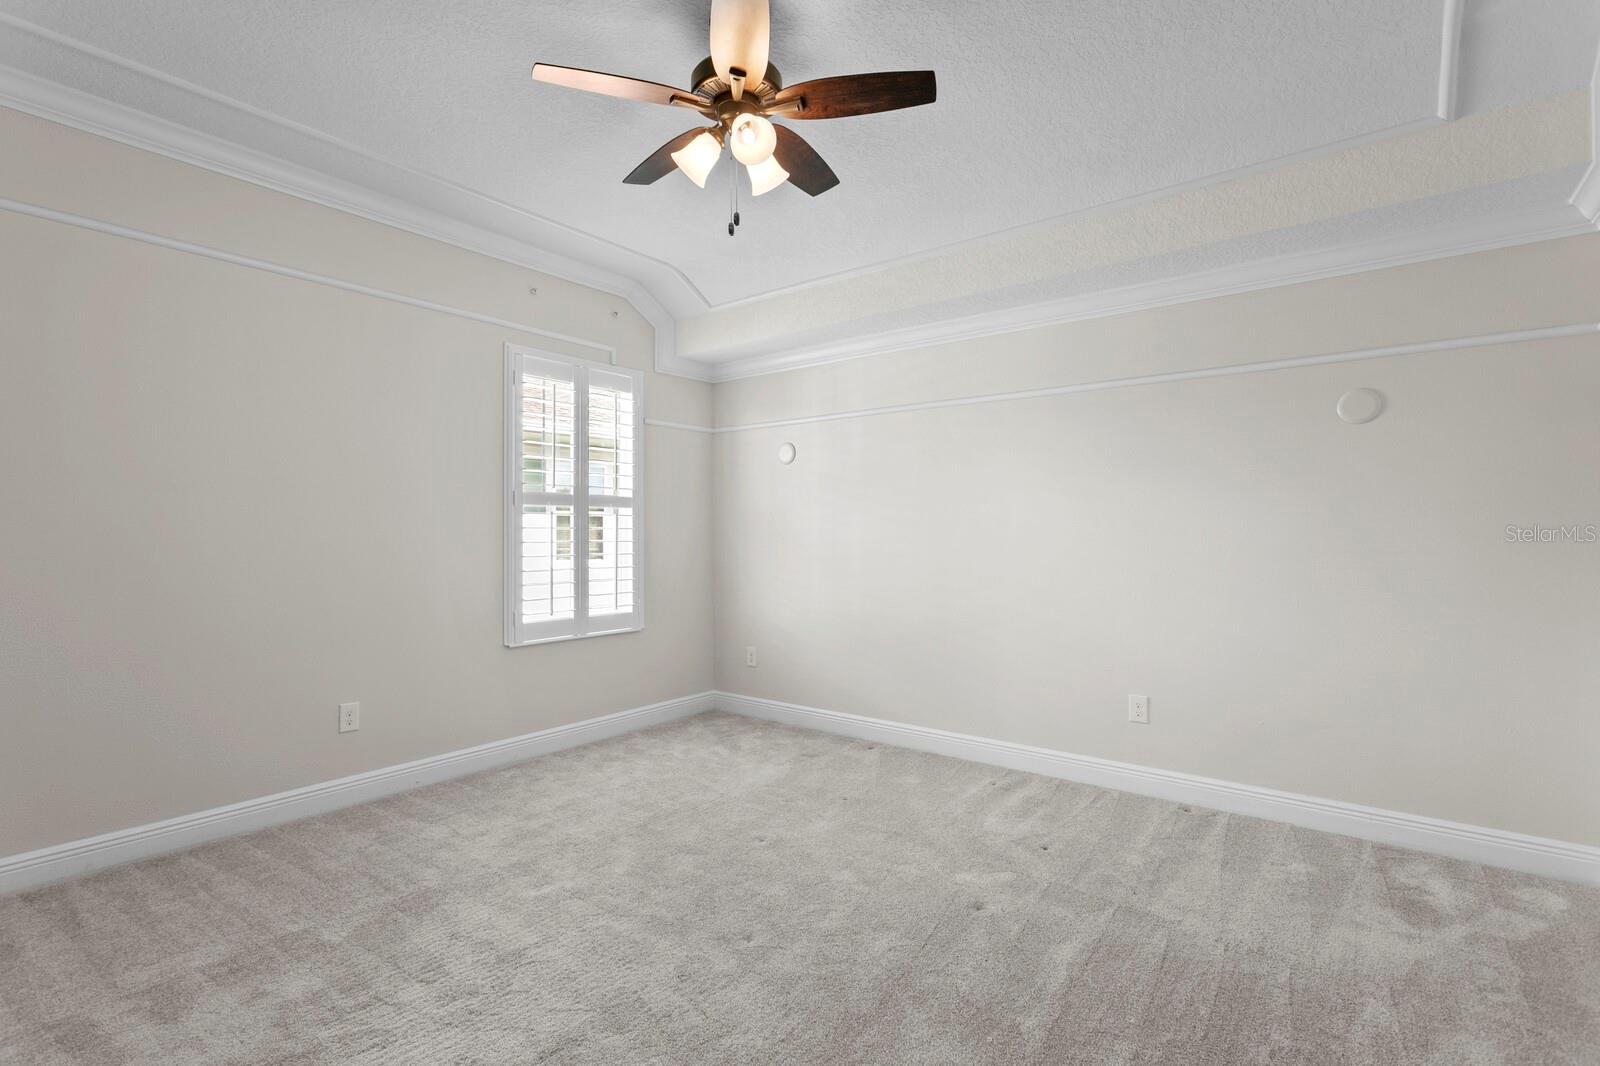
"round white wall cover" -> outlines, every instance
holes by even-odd
[[[794,444],[789,442],[785,442],[778,448],[778,458],[779,462],[787,465],[792,463],[795,459],[797,455],[797,450]]]
[[[1336,411],[1339,417],[1344,421],[1351,424],[1363,424],[1373,421],[1382,413],[1385,403],[1383,394],[1371,389],[1362,388],[1349,391],[1342,395],[1337,402]]]

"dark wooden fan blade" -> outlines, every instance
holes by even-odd
[[[673,153],[679,151],[702,132],[704,128],[696,128],[687,131],[671,139],[648,157],[623,179],[625,183],[640,185],[652,184],[675,169],[676,165],[671,157]]]
[[[805,82],[781,89],[767,108],[768,112],[796,119],[827,119],[862,115],[928,104],[936,100],[936,80],[934,71],[899,71],[832,77]]]
[[[839,184],[839,179],[811,145],[793,131],[784,126],[773,124],[778,140],[773,154],[778,162],[790,175],[789,182],[812,196],[816,196]]]
[[[704,106],[705,102],[686,91],[662,84],[606,73],[541,63],[533,66],[532,76],[534,80],[563,87],[647,103],[686,106]]]

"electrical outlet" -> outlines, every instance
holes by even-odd
[[[1128,700],[1128,719],[1129,723],[1149,724],[1149,697],[1141,695],[1129,695]]]
[[[747,646],[745,650],[745,665],[751,669],[757,666],[757,654],[755,646]]]
[[[339,704],[338,732],[343,733],[357,731],[360,727],[360,702],[348,702]]]

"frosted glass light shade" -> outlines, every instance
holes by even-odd
[[[751,180],[753,196],[759,196],[777,187],[789,179],[790,175],[774,158],[769,156],[761,163],[747,167]]]
[[[720,157],[721,147],[716,137],[708,132],[703,132],[678,151],[670,153],[675,165],[699,187],[704,188],[708,176]]]
[[[758,165],[772,156],[776,146],[776,132],[771,122],[761,115],[743,114],[732,122],[730,134],[730,147],[733,155],[740,162],[748,166]]]

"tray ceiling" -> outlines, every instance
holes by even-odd
[[[0,0],[0,63],[437,211],[515,219],[519,236],[641,282],[677,320],[693,318],[691,354],[720,361],[783,348],[813,328],[858,320],[840,280],[902,270],[907,286],[926,285],[927,261],[984,241],[1039,240],[1038,231],[1089,211],[1122,208],[1374,141],[1401,140],[1441,123],[1441,107],[1465,116],[1534,103],[1589,86],[1600,12],[1585,0],[1434,0],[1248,0],[1130,4],[1120,0],[991,4],[772,0],[773,59],[788,81],[875,69],[935,68],[940,101],[920,109],[801,126],[843,183],[815,200],[788,186],[742,207],[745,223],[736,239],[725,235],[728,169],[722,166],[704,191],[676,173],[649,187],[624,186],[620,178],[663,141],[696,123],[691,114],[533,85],[527,71],[535,58],[682,85],[705,52],[709,0],[582,5],[493,0],[458,6],[423,0],[338,4],[293,0]],[[1493,209],[1512,212],[1546,206],[1554,193],[1537,175],[1577,165],[1553,147],[1537,173],[1509,174],[1478,166],[1506,190]],[[751,333],[765,298],[784,308],[783,336]],[[833,302],[808,324],[792,293],[813,288]],[[1317,241],[1338,240],[1321,216],[1267,229],[1321,223]],[[1380,196],[1351,205],[1350,214],[1396,207]],[[1213,233],[1218,242],[1257,233]],[[889,285],[889,304],[908,302]]]

